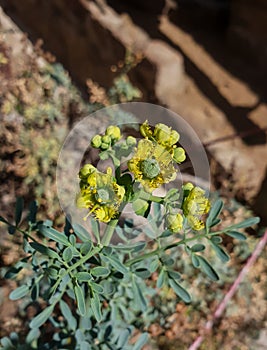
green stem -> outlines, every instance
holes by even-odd
[[[95,247],[94,249],[89,252],[83,257],[80,259],[74,264],[67,269],[64,274],[63,273],[54,285],[53,285],[52,289],[53,293],[61,282],[64,277],[68,274],[72,275],[71,274],[71,271],[75,269],[79,266],[83,264],[85,262],[91,257],[97,253],[101,250],[101,247]]]
[[[130,266],[135,263],[137,262],[151,257],[169,249],[185,244],[189,243],[188,242],[203,238],[216,235],[221,232],[219,231],[217,232],[209,233],[208,235],[204,234],[200,234],[190,238],[185,238],[179,241],[180,242],[173,243],[163,247],[157,249],[153,251],[142,255],[135,258],[131,259],[126,262],[126,266]]]
[[[118,219],[114,219],[110,221],[105,230],[105,232],[103,237],[101,243],[103,246],[108,246],[109,244],[115,229],[118,223]]]

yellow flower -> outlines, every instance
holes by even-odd
[[[183,202],[182,208],[185,216],[188,220],[189,225],[195,230],[202,230],[205,226],[203,221],[201,218],[203,215],[208,213],[210,209],[210,202],[205,195],[205,191],[199,187],[195,187],[189,183],[183,187],[185,192],[189,191]]]
[[[117,216],[119,212],[119,207],[123,200],[125,192],[124,187],[118,185],[112,175],[112,169],[108,168],[106,174],[100,172],[90,164],[86,164],[79,172],[80,182],[80,192],[78,195],[76,203],[79,208],[85,208],[89,209],[88,215],[93,214],[99,221],[108,222],[113,218]]]
[[[139,141],[136,151],[132,159],[128,160],[128,166],[129,170],[134,174],[135,179],[141,183],[146,191],[151,192],[163,184],[171,181],[175,179],[176,175],[176,171],[173,165],[173,161],[171,156],[169,152],[163,147],[157,143],[146,139],[144,139]]]
[[[175,162],[179,163],[183,162],[186,158],[185,152],[182,147],[177,147],[176,143],[179,141],[180,137],[179,133],[166,125],[162,123],[156,124],[153,133],[147,121],[145,121],[140,127],[140,131],[143,137],[149,140],[156,142],[167,150],[170,154]]]
[[[173,232],[177,232],[181,230],[183,227],[183,216],[179,213],[175,214],[171,214],[167,215],[166,220],[166,224],[168,229]]]

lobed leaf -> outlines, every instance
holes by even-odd
[[[141,350],[143,346],[147,344],[149,336],[148,333],[144,333],[140,335],[132,350]]]
[[[75,331],[77,327],[77,321],[75,317],[73,315],[71,311],[69,306],[68,305],[65,301],[61,299],[59,303],[59,304],[62,314],[67,322],[71,330]]]
[[[218,199],[212,206],[207,219],[206,222],[207,227],[212,227],[215,221],[220,214],[223,208],[223,201],[220,199]]]
[[[92,299],[91,300],[91,307],[94,315],[97,321],[97,322],[101,322],[102,319],[101,306],[98,294],[95,293]]]
[[[43,224],[39,226],[39,231],[46,237],[58,243],[60,243],[66,246],[69,246],[70,244],[67,238],[64,234],[64,233],[58,231],[50,227]]]
[[[75,233],[82,242],[86,242],[91,240],[90,237],[89,233],[88,232],[82,225],[78,224],[73,224],[72,226]]]
[[[34,317],[30,323],[30,328],[38,328],[45,323],[52,313],[55,305],[53,304],[44,309],[41,313]]]
[[[250,227],[259,223],[260,222],[260,218],[258,217],[251,217],[253,218],[249,218],[239,223],[232,225],[231,226],[227,228],[227,230],[235,228],[233,229],[236,229],[245,228]]]
[[[78,309],[81,315],[84,316],[86,312],[85,300],[83,291],[81,287],[77,284],[76,286],[75,284],[74,291],[77,303]]]
[[[173,289],[177,296],[181,298],[185,303],[190,303],[191,301],[191,297],[189,293],[175,280],[171,279],[170,278],[169,283],[170,287]]]
[[[18,197],[16,201],[15,212],[15,222],[17,227],[19,223],[20,223],[22,215],[23,208],[24,204],[24,201],[22,197]]]
[[[10,293],[9,298],[12,300],[17,300],[25,296],[29,291],[29,287],[27,285],[23,285],[19,287],[14,290]]]
[[[244,234],[237,231],[229,231],[225,232],[225,234],[233,238],[244,241],[244,240],[248,239],[247,238]]]
[[[230,256],[223,250],[223,248],[218,245],[215,244],[211,241],[210,240],[211,245],[219,259],[223,262],[228,262],[230,260]]]
[[[191,251],[195,253],[196,252],[200,252],[205,250],[205,245],[201,244],[200,245],[199,243],[194,245],[190,248],[191,250]]]
[[[199,261],[200,267],[205,274],[212,280],[214,281],[218,281],[219,279],[219,277],[217,273],[211,265],[206,259],[201,256],[198,255],[197,258]]]
[[[110,270],[108,268],[100,266],[99,266],[97,267],[96,267],[90,270],[91,274],[97,277],[105,277],[109,275],[110,274]]]

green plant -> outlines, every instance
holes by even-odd
[[[240,230],[258,223],[260,218],[250,218],[222,229],[216,230],[221,221],[219,217],[224,204],[219,198],[212,206],[204,190],[190,183],[185,184],[180,188],[172,188],[163,196],[154,196],[153,191],[162,185],[174,181],[177,172],[176,165],[184,161],[186,156],[183,148],[178,146],[179,133],[164,124],[158,124],[153,128],[146,122],[140,126],[141,140],[137,141],[132,135],[123,139],[120,129],[116,126],[109,126],[103,135],[94,135],[90,144],[99,151],[100,160],[112,160],[114,169],[107,167],[106,173],[101,172],[91,164],[85,164],[79,172],[80,190],[77,196],[77,206],[86,210],[85,220],[90,216],[92,230],[89,232],[79,223],[72,222],[71,218],[67,217],[63,233],[53,228],[51,221],[37,221],[37,202],[32,202],[26,222],[21,222],[23,210],[23,201],[18,198],[15,213],[15,222],[11,223],[4,218],[0,218],[8,227],[8,232],[13,236],[17,231],[22,235],[25,257],[8,271],[5,277],[15,279],[22,269],[31,270],[29,275],[20,281],[20,286],[11,292],[10,298],[14,300],[24,298],[27,302],[38,306],[38,314],[29,322],[30,331],[22,341],[16,333],[2,339],[1,343],[4,349],[91,349],[136,350],[141,349],[148,341],[148,328],[158,315],[158,311],[151,302],[160,289],[172,290],[181,302],[190,303],[191,296],[184,286],[182,276],[186,271],[178,271],[177,264],[180,248],[184,250],[194,268],[199,269],[213,281],[219,281],[219,275],[206,256],[206,244],[212,248],[223,264],[229,260],[229,256],[223,248],[221,234],[244,241],[246,237]],[[130,203],[136,215],[146,218],[146,225],[136,226],[134,220],[130,218],[123,219],[123,208]],[[117,245],[112,240],[115,234],[118,239]],[[104,233],[100,221],[106,224]],[[51,325],[50,332],[46,329],[47,324]],[[157,275],[157,279],[152,279],[151,275]],[[136,329],[139,333],[137,339]]]

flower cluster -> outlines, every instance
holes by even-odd
[[[91,143],[92,147],[96,148],[100,148],[101,150],[105,150],[109,148],[111,146],[117,141],[121,138],[121,132],[119,127],[117,126],[110,125],[106,130],[104,135],[100,135],[98,134],[93,137],[91,141]]]
[[[119,217],[119,209],[123,201],[132,203],[135,214],[144,216],[148,215],[151,201],[156,198],[152,193],[157,187],[175,180],[177,173],[174,163],[179,163],[185,160],[185,152],[183,148],[177,146],[180,136],[178,132],[162,123],[156,124],[153,130],[146,121],[140,127],[140,133],[144,138],[138,141],[132,136],[128,136],[126,140],[118,142],[121,138],[120,128],[112,125],[108,127],[103,135],[95,135],[91,141],[92,146],[100,149],[100,158],[104,160],[111,157],[116,169],[116,179],[112,174],[112,169],[108,168],[106,173],[101,173],[92,164],[86,164],[79,172],[80,183],[80,192],[77,198],[77,207],[90,209],[88,215],[93,214],[99,221],[106,222]],[[165,207],[165,223],[168,229],[175,233],[180,231],[188,225],[194,230],[200,230],[204,228],[203,216],[210,210],[210,202],[205,196],[205,191],[189,183],[183,186],[183,194],[182,201],[176,202],[179,195],[178,189],[173,189],[165,198],[157,198]],[[120,166],[123,157],[127,157],[133,153],[127,163],[128,167],[122,171]],[[133,186],[136,182],[142,185]]]
[[[207,214],[210,209],[210,203],[208,199],[205,195],[205,191],[199,187],[195,186],[191,183],[186,183],[188,184],[183,185],[183,198],[180,209],[175,208],[175,206],[169,205],[167,207],[167,214],[165,218],[165,224],[167,228],[171,231],[175,233],[181,231],[185,227],[186,223],[194,230],[197,231],[201,230],[205,227],[203,219],[203,215]]]
[[[133,173],[135,180],[141,183],[146,191],[150,192],[157,188],[161,185],[169,182],[175,179],[176,175],[176,171],[173,165],[172,158],[170,154],[165,148],[160,145],[147,139],[143,139],[138,142],[138,145],[136,151],[133,157],[129,160],[128,165],[129,171]]]
[[[140,127],[140,133],[146,139],[141,139],[138,143],[135,153],[128,163],[129,170],[133,173],[135,180],[141,183],[147,192],[151,192],[163,184],[172,181],[176,178],[176,170],[173,163],[180,163],[185,160],[185,150],[181,147],[177,147],[176,143],[179,141],[180,136],[178,132],[169,127],[164,124],[156,124],[153,132],[147,121],[145,121]]]
[[[123,200],[125,192],[124,187],[118,185],[115,179],[112,175],[112,169],[108,168],[106,174],[98,171],[95,167],[90,164],[86,164],[80,171],[79,175],[80,181],[80,192],[77,198],[77,206],[80,208],[85,208],[90,210],[88,215],[93,214],[99,221],[108,222],[119,214],[119,208]]]
[[[204,228],[204,221],[201,219],[203,215],[207,214],[210,209],[210,202],[205,195],[205,191],[199,187],[194,187],[190,182],[184,186],[185,195],[182,206],[183,212],[188,221],[189,225],[195,230],[200,230]]]
[[[147,121],[145,121],[140,127],[140,131],[143,137],[157,143],[166,149],[170,154],[175,162],[179,163],[183,162],[186,158],[185,152],[183,148],[176,145],[180,138],[179,133],[166,125],[161,123],[156,124],[153,133]]]

